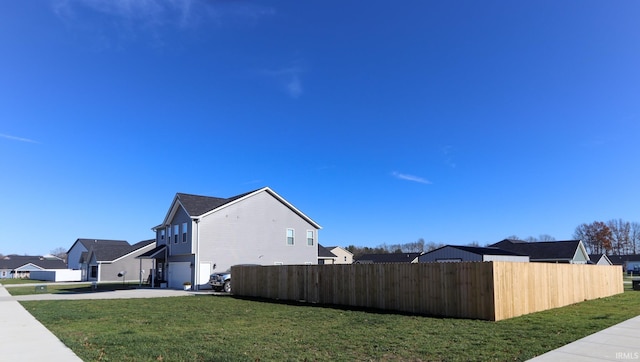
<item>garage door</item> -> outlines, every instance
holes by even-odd
[[[183,283],[187,281],[192,282],[190,262],[173,262],[169,263],[168,272],[168,287],[174,289],[183,289]]]

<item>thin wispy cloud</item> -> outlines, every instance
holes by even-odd
[[[396,172],[394,171],[392,174],[395,178],[408,181],[415,182],[423,184],[431,184],[433,183],[424,178],[418,176]]]
[[[52,0],[52,9],[57,16],[72,27],[77,26],[84,32],[97,28],[97,34],[104,34],[102,27],[113,27],[122,38],[137,39],[142,35],[149,36],[155,39],[156,43],[161,43],[159,31],[166,28],[171,30],[197,27],[204,23],[212,23],[216,25],[223,25],[227,23],[244,23],[253,26],[258,19],[274,15],[276,12],[274,8],[252,3],[248,1],[219,1],[197,0]],[[107,16],[111,18],[109,22],[87,23],[86,12]]]
[[[17,141],[29,143],[34,143],[39,144],[40,142],[31,139],[20,137],[4,134],[0,134],[0,138],[2,138]]]
[[[268,69],[261,72],[264,75],[277,81],[282,89],[292,98],[296,99],[303,95],[304,91],[302,81],[302,74],[306,71],[301,67],[295,66],[277,69]]]
[[[444,163],[448,166],[452,168],[456,168],[456,164],[453,159],[453,146],[449,145],[442,147],[442,153],[444,154],[445,160],[444,158]]]

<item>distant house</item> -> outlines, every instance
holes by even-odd
[[[416,263],[418,256],[422,253],[381,253],[379,254],[364,254],[356,258],[353,264],[366,264],[389,263]]]
[[[609,258],[604,254],[589,254],[589,259],[590,257],[591,264],[600,265],[613,265],[613,264]]]
[[[635,255],[609,255],[608,257],[613,264],[614,265],[620,265],[623,271],[630,275],[640,275],[640,255],[633,254]]]
[[[335,264],[352,264],[353,262],[353,254],[347,250],[341,247],[337,246],[330,246],[332,247],[327,247],[328,250],[333,253],[336,257],[333,262]]]
[[[331,251],[319,244],[318,245],[318,263],[319,265],[330,264],[334,264],[334,262],[337,257],[336,255],[331,252]]]
[[[424,263],[427,262],[459,262],[482,261],[500,261],[523,262],[529,262],[529,256],[523,255],[513,252],[493,247],[480,247],[451,245],[447,245],[423,254],[418,257],[418,262]]]
[[[318,232],[321,226],[267,186],[256,190],[227,198],[214,197],[181,193],[177,193],[170,205],[163,222],[152,228],[156,234],[155,248],[140,257],[149,258],[155,263],[154,284],[156,280],[167,282],[169,288],[181,288],[184,282],[191,282],[197,288],[208,288],[207,282],[212,271],[225,271],[238,264],[280,265],[295,264],[318,264]]]
[[[67,265],[69,269],[82,270],[81,280],[101,282],[130,280],[146,280],[153,263],[149,260],[141,260],[136,257],[152,249],[155,245],[155,239],[142,241],[131,246],[127,241],[119,240],[89,239],[77,239],[68,251]]]
[[[528,242],[520,240],[506,239],[489,246],[513,252],[522,255],[528,255],[531,262],[546,262],[557,263],[586,264],[590,261],[589,256],[581,240],[556,241],[534,242]]]
[[[65,269],[66,266],[63,260],[55,257],[31,256],[9,255],[0,258],[0,279],[19,278],[24,279],[28,279],[32,271],[60,269]]]

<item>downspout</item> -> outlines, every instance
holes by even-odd
[[[199,290],[199,285],[200,267],[199,262],[200,258],[199,253],[199,219],[194,219],[195,224],[196,228],[196,246],[194,262],[195,264],[195,270],[194,277],[195,275],[194,286],[194,290],[197,291]]]
[[[142,263],[142,259],[139,259],[139,287],[143,286],[142,285],[143,276]]]

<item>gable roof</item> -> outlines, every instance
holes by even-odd
[[[251,196],[261,192],[266,192],[286,206],[316,228],[321,230],[321,226],[296,208],[268,187],[262,188],[227,198],[222,198],[181,193],[177,193],[167,214],[164,219],[163,223],[153,228],[154,230],[167,225],[177,210],[181,205],[190,218],[195,219],[203,217],[220,209],[240,201]]]
[[[590,263],[597,264],[603,259],[605,260],[607,264],[612,265],[614,264],[612,262],[606,254],[589,254]]]
[[[531,261],[542,260],[572,260],[581,244],[580,240],[555,241],[535,242],[528,242],[520,240],[505,239],[497,243],[490,245],[490,247],[495,247],[524,255],[528,255]]]
[[[609,255],[607,256],[610,261],[615,265],[623,265],[627,262],[632,261],[640,261],[640,254],[633,254],[629,255]]]
[[[112,262],[134,252],[140,249],[151,245],[155,243],[155,239],[150,239],[139,242],[133,245],[129,245],[126,241],[124,244],[118,243],[97,243],[91,246],[88,253],[89,254],[85,259],[85,261],[89,261],[94,257],[97,262]]]
[[[92,246],[99,244],[102,245],[129,245],[128,241],[120,240],[114,240],[96,239],[82,238],[78,238],[70,248],[67,252],[67,255],[78,243],[83,245],[86,250],[90,250]]]
[[[418,257],[422,253],[381,253],[379,254],[364,254],[356,258],[356,263],[410,263]]]
[[[444,246],[426,253],[427,254],[440,249],[448,247],[453,248],[464,251],[479,255],[496,255],[519,256],[526,256],[526,255],[511,251],[502,249],[495,247],[477,247],[473,246],[453,245],[446,245]]]
[[[250,192],[238,195],[228,198],[224,198],[204,196],[182,193],[177,193],[176,198],[184,208],[187,213],[191,216],[200,216],[233,201],[259,190],[255,190]]]
[[[328,249],[319,244],[318,245],[318,258],[335,258],[338,257],[334,254]]]
[[[0,258],[0,269],[7,269],[12,270],[17,269],[26,265],[30,264],[34,265],[43,269],[66,269],[66,265],[63,261],[58,258],[45,258],[41,256],[29,256],[11,255]]]

